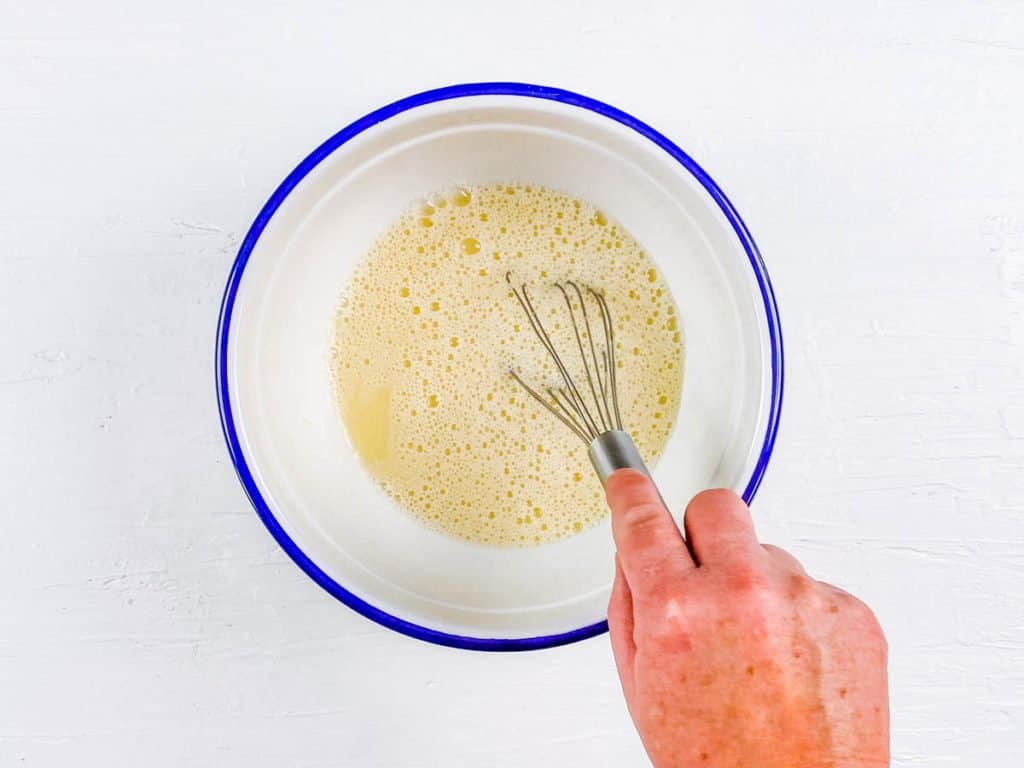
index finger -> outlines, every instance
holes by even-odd
[[[606,480],[605,491],[607,500],[612,512],[612,528],[619,560],[631,592],[638,599],[657,593],[664,583],[680,578],[695,567],[678,527],[665,507],[653,482],[647,475],[633,469],[619,469]]]

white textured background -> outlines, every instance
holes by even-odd
[[[780,445],[754,510],[763,539],[791,548],[817,576],[856,592],[877,610],[890,639],[895,763],[904,766],[1019,767],[1024,735],[1024,5],[1014,2],[774,3],[753,2],[288,2],[1,0],[0,5],[0,766],[640,766],[646,764],[620,698],[605,637],[537,654],[492,656],[442,649],[390,634],[337,604],[287,561],[251,511],[234,477],[219,434],[212,374],[214,331],[222,283],[244,231],[272,188],[311,147],[369,109],[418,89],[464,80],[519,79],[578,89],[635,113],[675,139],[712,173],[740,209],[765,254],[780,301],[789,360]]]

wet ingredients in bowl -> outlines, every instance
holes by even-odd
[[[331,364],[339,410],[351,442],[368,472],[397,503],[428,525],[465,540],[490,545],[538,545],[578,533],[607,515],[600,486],[591,470],[584,445],[521,390],[509,374],[511,364],[532,381],[556,383],[556,375],[509,291],[506,272],[529,284],[550,333],[564,346],[572,337],[562,297],[550,286],[569,278],[604,291],[615,322],[619,390],[624,424],[649,464],[654,465],[673,428],[681,394],[683,367],[682,331],[669,289],[649,256],[613,218],[584,201],[542,187],[514,184],[449,189],[411,207],[380,236],[345,287],[337,314]]]

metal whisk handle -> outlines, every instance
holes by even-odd
[[[602,484],[606,482],[612,473],[619,469],[628,468],[636,470],[648,475],[650,474],[638,450],[629,434],[621,430],[611,430],[598,435],[589,445],[588,454],[595,470]]]

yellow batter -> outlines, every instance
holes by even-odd
[[[339,407],[350,438],[364,465],[389,495],[425,523],[465,540],[495,545],[533,545],[554,541],[584,529],[607,514],[603,495],[581,441],[519,388],[507,371],[513,367],[534,386],[559,382],[504,280],[507,271],[529,286],[542,317],[566,358],[574,352],[567,311],[552,283],[569,278],[605,291],[615,323],[620,401],[624,424],[649,464],[653,464],[667,440],[678,408],[682,378],[682,343],[672,299],[660,274],[633,238],[607,215],[579,199],[533,185],[497,185],[449,190],[413,207],[379,237],[344,292],[336,321],[332,366]]]

